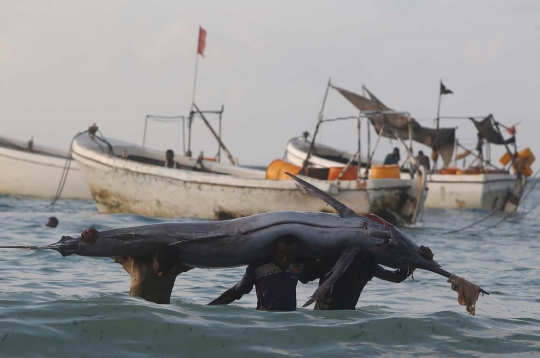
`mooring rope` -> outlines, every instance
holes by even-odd
[[[54,206],[60,197],[65,185],[69,171],[72,158],[72,146],[73,142],[77,136],[90,132],[88,130],[81,132],[77,133],[71,140],[69,150],[66,159],[61,177],[57,189],[55,196],[52,202],[44,207],[46,208],[51,207],[51,213],[54,209]]]
[[[484,221],[495,214],[502,210],[501,208],[495,210],[488,215],[481,219],[465,227],[458,229],[442,233],[444,234],[442,235],[449,234],[459,232],[465,230],[478,224]]]
[[[442,234],[449,234],[459,232],[465,230],[478,224],[484,221],[503,209],[497,209],[485,217],[465,227],[447,232]],[[519,206],[518,204],[513,210],[500,220],[494,224],[494,225],[484,229],[484,231],[490,230],[496,227],[501,223],[508,219],[510,216],[516,212]],[[524,202],[535,187],[538,182],[538,178],[533,185],[523,197],[520,201],[520,204]],[[531,180],[536,178],[540,173],[539,169],[531,178]],[[533,207],[533,209],[540,204],[540,202]],[[532,211],[532,209],[528,212],[524,214],[526,215]]]

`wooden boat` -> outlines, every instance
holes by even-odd
[[[22,141],[4,137],[0,137],[0,166],[2,170],[0,177],[0,194],[6,194],[16,196],[25,196],[41,198],[55,198],[66,164],[67,152],[44,146]],[[67,177],[60,198],[65,199],[92,199],[90,191],[76,163],[71,161]]]
[[[514,187],[517,176],[506,172],[454,171],[453,175],[451,171],[440,170],[445,174],[439,174],[427,173],[427,180],[428,194],[424,204],[424,208],[458,209],[481,209],[490,211],[502,208],[509,193]],[[316,144],[309,163],[318,168],[328,168],[343,165],[353,154],[335,149],[325,145]],[[296,165],[301,165],[306,156],[306,151],[308,146],[303,137],[296,137],[289,141],[286,148],[286,160]],[[410,173],[400,173],[403,180],[410,179]],[[365,166],[363,166],[360,173],[365,175]],[[380,162],[374,161],[373,165],[380,165]]]
[[[379,133],[379,137],[384,136],[393,138],[397,134],[431,147],[436,147],[436,137],[441,138],[438,150],[441,155],[445,167],[434,173],[428,173],[427,178],[428,195],[425,204],[425,208],[460,209],[482,209],[487,211],[500,210],[507,212],[515,211],[520,200],[526,182],[525,177],[533,174],[530,166],[534,160],[532,153],[526,149],[520,153],[506,154],[501,160],[501,164],[513,166],[510,159],[514,156],[522,160],[513,167],[519,166],[523,175],[511,175],[508,170],[486,169],[484,167],[452,170],[448,166],[458,145],[455,140],[455,128],[434,129],[423,127],[406,113],[394,112],[364,87],[370,98],[365,97],[337,87],[333,87],[364,114]],[[339,165],[354,155],[350,153],[346,153],[330,147],[317,144],[309,160],[311,165],[318,167],[328,167]],[[507,146],[509,152],[508,144],[515,144],[515,136],[505,140],[500,133],[498,126],[491,115],[480,121],[472,120],[481,137],[488,143]],[[307,146],[300,137],[290,140],[287,146],[286,159],[292,163],[300,163],[307,154]],[[362,174],[366,173],[367,160],[362,158]],[[410,173],[402,173],[401,178],[406,179],[411,177]],[[480,155],[476,158],[483,162],[483,157]]]
[[[158,217],[190,217],[210,219],[220,219],[233,218],[280,210],[317,211],[332,211],[331,207],[327,206],[319,199],[308,194],[292,180],[279,180],[280,175],[275,175],[276,163],[281,174],[287,169],[285,164],[276,162],[265,171],[258,170],[176,155],[174,159],[179,165],[180,169],[164,167],[165,153],[140,146],[116,140],[99,138],[84,133],[75,138],[72,145],[73,157],[79,164],[99,211],[105,213],[130,213]],[[417,179],[416,187],[413,180],[324,180],[302,175],[303,179],[335,197],[358,213],[371,212],[393,221],[410,224],[416,221],[418,209],[411,213],[411,205],[407,205],[408,200],[417,206],[423,202],[425,182]]]

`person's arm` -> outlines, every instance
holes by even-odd
[[[131,275],[133,270],[133,266],[134,258],[132,257],[124,257],[114,256],[116,257],[111,257],[114,261],[115,263],[119,263],[124,269],[127,273]]]
[[[216,299],[209,303],[209,305],[219,305],[228,304],[232,302],[241,298],[245,294],[251,292],[256,281],[254,269],[252,266],[248,266],[245,274],[240,282],[222,294]]]
[[[177,276],[182,273],[190,270],[194,268],[193,267],[187,266],[180,263],[176,264],[169,274],[171,274],[175,276]]]
[[[305,284],[314,280],[319,279],[325,275],[329,270],[327,261],[317,259],[317,260],[310,259],[304,261],[304,268],[303,272],[299,277],[299,281]]]
[[[405,280],[408,276],[412,275],[415,269],[414,267],[410,267],[407,269],[400,269],[392,271],[384,269],[381,265],[377,265],[374,276],[380,279],[391,282],[399,283]],[[433,260],[434,255],[433,254],[429,247],[426,247],[422,245],[419,249],[421,256],[428,261]]]

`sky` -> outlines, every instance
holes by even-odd
[[[241,164],[266,165],[283,155],[288,140],[307,130],[313,133],[329,78],[334,85],[360,93],[364,84],[388,106],[398,111],[407,111],[424,126],[435,126],[440,80],[455,94],[442,96],[441,116],[481,116],[493,114],[496,120],[506,125],[517,124],[518,149],[530,147],[540,160],[540,118],[536,106],[540,89],[540,1],[265,1],[53,1],[3,0],[0,7],[0,135],[25,140],[34,137],[34,142],[67,150],[72,137],[95,122],[106,137],[142,144],[145,117],[150,114],[169,116],[189,114],[193,94],[198,30],[201,25],[207,32],[205,58],[199,57],[195,103],[203,110],[218,110],[224,105],[222,129],[224,143]],[[182,123],[149,122],[146,143],[149,148],[183,150]],[[318,141],[337,148],[354,152],[357,146],[356,122],[323,123]],[[202,150],[208,158],[216,154],[218,145],[200,119],[193,124],[192,151],[196,156]],[[332,89],[325,105],[324,118],[358,115],[356,109]],[[469,120],[443,120],[441,127],[458,127],[457,135],[461,143],[474,148],[476,133]],[[381,141],[374,158],[382,159],[396,143],[386,138]],[[494,162],[503,154],[503,148],[492,148]],[[365,122],[363,126],[363,151],[367,150]],[[208,116],[212,124],[217,127],[216,116]],[[428,149],[416,143],[413,151]]]

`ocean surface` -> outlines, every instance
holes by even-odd
[[[469,210],[431,210],[424,213],[422,226],[403,229],[417,244],[428,245],[443,268],[478,284],[492,294],[479,298],[475,316],[469,316],[445,278],[426,271],[417,270],[413,278],[398,284],[374,280],[366,286],[355,311],[315,311],[300,306],[316,288],[316,283],[298,286],[298,311],[289,313],[259,312],[254,309],[256,300],[254,292],[228,306],[206,306],[209,302],[242,278],[245,268],[211,270],[195,269],[178,277],[170,305],[159,305],[129,296],[129,275],[109,258],[63,257],[54,251],[0,250],[0,357],[66,357],[173,357],[219,357],[424,356],[540,356],[540,243],[539,239],[540,189],[539,184],[514,216],[498,224],[505,216],[496,214],[473,228],[454,234],[444,233],[467,225],[486,216],[485,212]],[[169,221],[132,215],[100,215],[92,202],[60,201],[52,213],[45,208],[48,201],[0,196],[0,245],[30,244],[41,245],[58,241],[62,235],[76,235],[91,225],[100,230]],[[61,221],[55,230],[44,225],[51,214]]]

